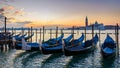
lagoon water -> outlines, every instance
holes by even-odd
[[[0,54],[0,68],[120,68],[120,58],[118,57],[117,57],[113,59],[103,59],[100,53],[100,44],[102,44],[105,38],[107,33],[110,33],[110,36],[115,40],[114,30],[107,30],[105,31],[101,31],[100,42],[98,42],[97,47],[94,52],[86,54],[82,54],[74,56],[66,56],[62,53],[56,54],[43,55],[40,51],[28,52],[21,50],[16,50],[16,49],[5,51],[1,51]],[[82,32],[85,32],[82,30],[78,30],[80,31],[75,31],[76,35],[75,33],[75,38],[76,38],[80,37]],[[47,29],[45,36],[45,40],[48,40],[50,36],[49,33],[49,32]],[[92,37],[92,35],[91,34],[87,34],[87,39],[91,39]],[[33,38],[33,42],[34,42],[36,41],[35,37],[36,39],[36,33]],[[37,38],[37,43],[39,40],[39,36],[40,36],[38,33]],[[65,34],[65,35],[64,39],[65,38],[71,34]],[[67,32],[72,32],[69,30],[65,30],[64,33]],[[88,30],[87,33],[91,33],[91,30]],[[52,34],[52,37],[55,38],[55,34]],[[95,33],[97,33],[100,31],[95,31]],[[58,36],[60,35],[59,33]],[[54,30],[53,32],[55,32]],[[119,37],[120,39],[120,36]]]

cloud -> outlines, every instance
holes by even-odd
[[[15,22],[7,23],[7,27],[9,28],[12,27],[17,28],[21,27],[25,27],[25,25],[31,23],[31,21],[24,21],[20,22]]]
[[[15,6],[8,5],[6,6],[2,6],[4,7],[0,8],[0,14],[4,15],[2,16],[8,15],[12,15],[10,16],[14,15],[12,16],[19,15],[23,15],[24,13],[23,9],[19,9],[19,10],[14,7]]]
[[[10,5],[6,6],[3,6],[3,9],[6,10],[14,10],[15,7]]]
[[[17,10],[12,14],[15,15],[23,15],[24,13],[25,12],[21,9],[22,10]]]
[[[15,0],[0,0],[0,2],[6,2],[4,3],[9,2],[13,2]]]
[[[4,7],[0,8],[0,14],[3,16],[7,15],[5,14],[10,14],[10,11],[13,11],[15,9],[14,6],[6,5],[8,6],[2,6]]]
[[[25,21],[21,22],[16,22],[17,24],[24,25],[32,23],[31,21]]]

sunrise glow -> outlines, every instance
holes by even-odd
[[[116,25],[114,24],[119,23],[120,25],[120,6],[119,8],[120,1],[117,0],[113,1],[105,1],[103,0],[99,2],[100,1],[95,1],[95,0],[91,2],[92,1],[86,1],[88,0],[83,1],[79,0],[81,1],[75,0],[77,1],[72,0],[68,1],[70,0],[50,0],[52,1],[48,0],[44,1],[45,0],[34,0],[36,1],[30,0],[11,0],[3,1],[5,0],[0,0],[0,15],[3,15],[9,18],[8,24],[9,23],[12,23],[12,26],[15,24],[17,28],[18,27],[25,26],[25,27],[29,27],[31,26],[36,27],[47,26],[51,26],[55,25],[56,26],[58,25],[62,27],[77,26],[85,26],[85,17],[88,16],[89,22],[89,24],[94,22],[97,21],[100,23],[103,23],[105,25]],[[26,23],[26,21],[28,22],[29,20],[29,23]],[[20,25],[21,23],[21,26],[19,26]],[[18,24],[18,26],[16,25]],[[9,25],[11,26],[10,24]]]

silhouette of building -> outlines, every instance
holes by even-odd
[[[86,15],[85,24],[86,28],[88,25],[88,19]]]
[[[103,24],[102,23],[98,23],[96,20],[95,23],[88,26],[89,27],[85,27],[88,29],[92,29],[92,25],[94,26],[94,29],[99,29],[104,30],[105,28]]]
[[[104,30],[105,28],[103,24],[102,23],[98,23],[96,20],[94,24],[90,24],[89,26],[88,23],[88,19],[87,15],[85,19],[85,23],[86,27],[85,25],[86,29],[92,29],[92,25],[94,26],[94,29],[99,29]]]

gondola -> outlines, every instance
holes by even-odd
[[[104,59],[105,58],[110,58],[115,57],[116,51],[116,45],[114,40],[107,34],[107,36],[104,42],[101,47],[101,53]]]
[[[40,50],[40,43],[35,42],[31,42],[27,43],[26,40],[28,38],[30,38],[28,37],[24,37],[23,39],[22,37],[22,43],[16,44],[16,49],[19,50],[24,49],[22,50],[32,51],[36,51]],[[56,39],[58,41],[64,37],[63,33],[61,36]],[[50,42],[49,43],[52,42],[56,41],[54,40],[49,40]],[[31,37],[31,36],[35,35],[33,33],[30,37]],[[47,44],[48,42],[47,40]],[[27,49],[27,47],[28,47],[28,48]],[[29,48],[31,49],[28,49]]]
[[[18,44],[19,47],[20,45],[22,50],[31,51],[36,51],[40,50],[39,45],[40,47],[40,44],[36,42],[31,43],[27,43],[23,37],[22,40],[22,44]]]
[[[26,36],[24,37],[25,41],[26,41],[34,36],[34,33],[29,36]]]
[[[53,45],[57,43],[61,42],[61,41],[64,36],[64,34],[60,34],[62,35],[56,38],[52,38],[46,41],[42,42],[44,45],[44,43],[48,44]]]
[[[58,41],[56,44],[52,44],[52,45],[47,43],[43,43],[40,48],[41,48],[41,52],[44,54],[50,54],[57,53],[61,53],[62,51],[62,38],[59,43]],[[67,42],[69,42],[73,37],[72,33],[70,36],[69,36],[65,39],[63,39]]]
[[[26,41],[25,42],[29,39],[33,37],[34,36],[34,32],[32,35],[28,36],[24,37],[26,36],[22,37],[21,38],[21,39],[17,40],[15,38],[16,42],[15,47],[17,50],[21,50],[22,49],[22,38]],[[36,48],[31,49],[34,50],[38,49],[37,50],[39,49],[38,46],[35,46],[39,44],[35,42],[34,42],[32,43],[27,43],[27,44],[32,46]]]
[[[26,32],[26,34],[19,36],[18,36],[14,38],[18,41],[21,41],[23,37],[24,38],[27,34]]]
[[[18,37],[22,34],[20,33],[18,34],[11,37],[13,37],[17,38]]]
[[[94,39],[88,40],[84,42],[83,42],[82,38],[78,43],[77,41],[79,40],[74,40],[72,41],[68,44],[64,44],[63,49],[63,53],[64,51],[65,56],[78,55],[84,53],[82,54],[90,52],[94,49],[97,44],[98,40],[98,35],[97,34],[92,38]],[[93,46],[91,45],[94,44]]]

